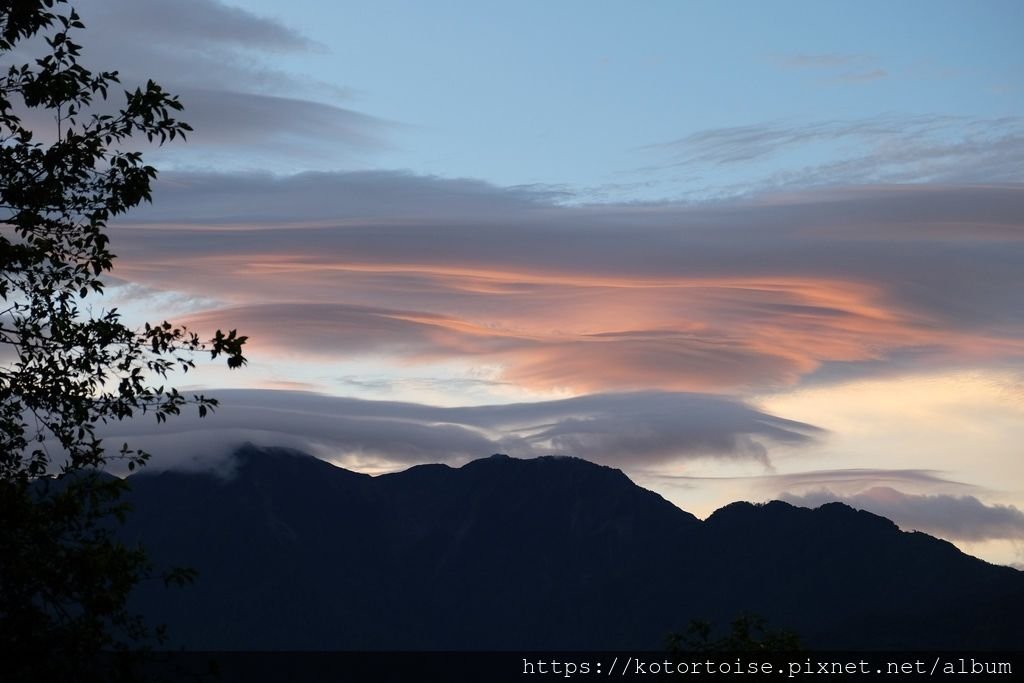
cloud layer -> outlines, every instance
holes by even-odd
[[[1024,540],[1024,512],[1012,505],[987,505],[974,496],[908,494],[889,487],[877,486],[853,495],[840,496],[823,489],[802,495],[786,495],[783,499],[800,506],[813,507],[837,500],[891,519],[903,528],[917,530],[946,538],[965,541],[982,541],[999,539]]]
[[[840,364],[845,374],[1018,361],[1024,348],[1024,246],[1024,189],[1020,186],[866,188],[713,204],[565,206],[533,188],[499,188],[476,181],[440,179],[393,172],[292,175],[166,174],[158,189],[156,206],[138,212],[115,231],[119,278],[138,284],[199,297],[214,292],[224,305],[195,312],[190,321],[194,326],[238,328],[251,336],[253,353],[267,357],[288,353],[322,362],[357,357],[387,358],[398,366],[447,362],[498,369],[498,379],[537,391],[601,392],[645,390],[729,392],[788,386]]]
[[[813,426],[769,415],[736,400],[701,394],[663,393],[601,394],[554,401],[500,405],[443,408],[407,402],[371,401],[292,391],[222,390],[215,393],[223,404],[210,419],[185,414],[160,426],[141,419],[114,425],[103,435],[114,444],[125,441],[156,453],[155,469],[176,466],[198,455],[217,457],[244,441],[297,447],[349,466],[389,468],[426,462],[463,462],[497,452],[523,457],[551,454],[572,455],[625,468],[711,457],[767,462],[766,446],[777,443],[799,445],[811,443],[823,433]]]

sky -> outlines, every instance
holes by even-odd
[[[196,465],[241,441],[300,447],[344,467],[377,474],[426,462],[461,463],[499,451],[523,458],[557,452],[611,465],[698,517],[736,499],[815,505],[838,499],[940,537],[993,562],[1024,565],[1024,141],[1024,5],[1018,2],[374,2],[97,0],[81,7],[85,63],[120,70],[125,85],[152,78],[180,96],[194,131],[187,143],[143,150],[160,171],[153,202],[111,226],[116,262],[106,300],[135,321],[167,318],[205,333],[234,328],[249,336],[249,366],[237,372],[206,364],[177,383],[218,396],[223,406],[207,420],[186,416],[164,425],[121,423],[113,432],[155,452],[154,467]]]

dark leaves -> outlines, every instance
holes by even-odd
[[[127,511],[118,499],[125,482],[97,473],[113,460],[124,461],[131,472],[144,465],[151,456],[126,444],[111,453],[96,433],[100,425],[153,413],[159,423],[193,405],[204,418],[217,402],[200,395],[187,397],[162,384],[172,372],[192,370],[196,352],[224,355],[230,369],[246,364],[242,351],[246,338],[233,331],[203,342],[196,333],[166,321],[136,331],[125,324],[116,309],[95,312],[83,303],[91,294],[103,292],[102,276],[114,267],[106,221],[152,199],[151,186],[158,172],[144,162],[140,152],[119,150],[118,145],[140,137],[163,144],[193,129],[176,117],[183,104],[152,81],[125,93],[124,105],[114,114],[91,113],[98,100],[105,100],[119,81],[117,71],[91,71],[78,63],[82,48],[74,39],[83,22],[64,0],[23,0],[0,2],[0,55],[9,56],[16,45],[42,32],[47,53],[32,62],[0,68],[0,350],[0,472],[0,643],[2,651],[38,649],[45,667],[62,661],[51,653],[63,651],[75,668],[32,678],[57,681],[79,673],[84,657],[144,637],[148,632],[141,620],[128,613],[125,600],[132,585],[153,574],[141,550],[118,542],[111,521],[121,520]],[[15,104],[46,111],[56,130],[38,136],[16,115]],[[182,584],[193,578],[189,571],[177,570],[161,576],[167,583]]]

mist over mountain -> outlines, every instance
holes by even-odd
[[[661,648],[670,632],[684,630],[692,618],[725,622],[744,612],[765,616],[773,627],[794,629],[808,646],[820,648],[1014,648],[1024,641],[1024,573],[969,557],[950,544],[921,533],[906,533],[884,518],[837,503],[810,510],[780,502],[728,504],[703,522],[632,482],[620,471],[573,458],[550,457],[522,460],[497,455],[460,466],[426,465],[376,477],[351,472],[296,451],[246,446],[236,451],[233,471],[143,473],[130,477],[133,511],[124,530],[127,539],[143,541],[157,566],[190,566],[200,573],[192,587],[171,590],[154,581],[137,589],[133,603],[152,620],[169,625],[172,646],[223,650],[576,649]]]

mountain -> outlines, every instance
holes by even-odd
[[[632,482],[620,471],[573,458],[551,457],[523,460],[497,455],[456,468],[431,464],[376,477],[350,472],[294,450],[241,447],[232,473],[167,472],[132,475],[126,539],[143,541],[157,566],[190,566],[200,573],[195,585],[171,590],[154,581],[137,589],[133,604],[153,620],[168,624],[173,644],[208,650],[574,649],[661,648],[670,632],[684,630],[692,618],[725,622],[746,611],[766,617],[772,626],[794,629],[809,646],[824,648],[1016,648],[1024,639],[1024,573],[985,563],[925,534],[903,532],[884,518],[834,503],[811,511],[782,503],[728,505],[703,522]]]

